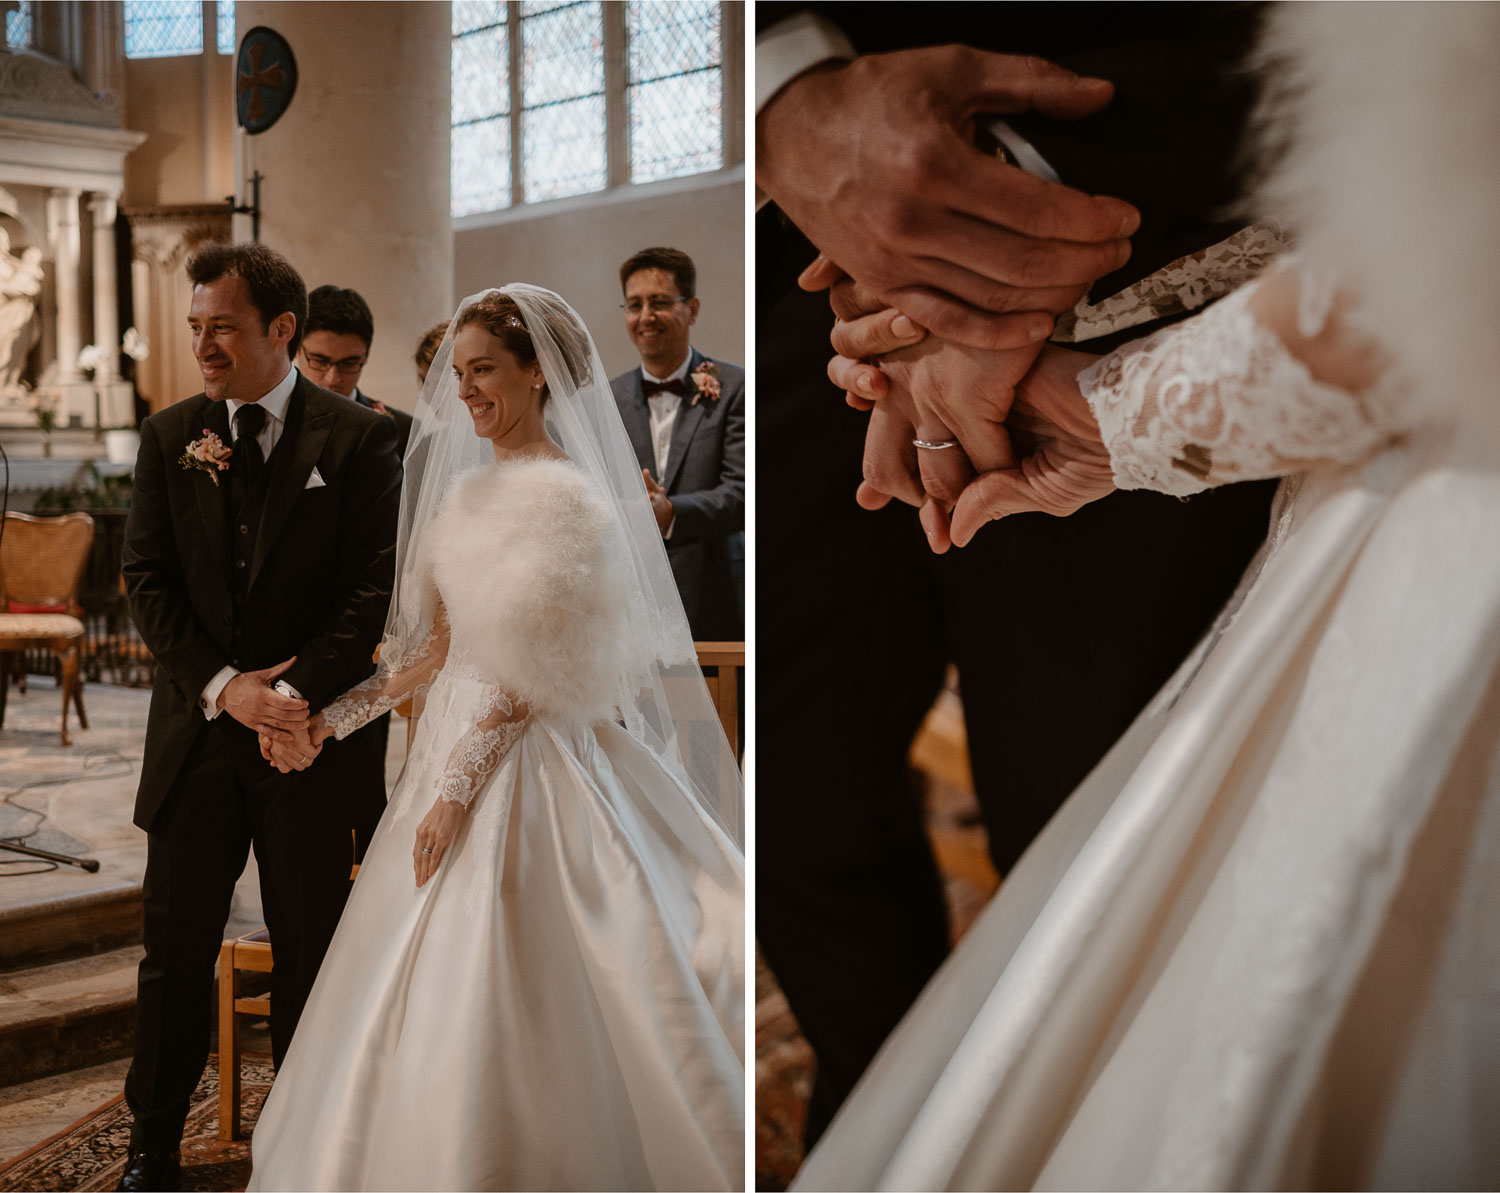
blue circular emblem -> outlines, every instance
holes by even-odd
[[[297,69],[291,47],[282,35],[264,26],[255,26],[241,40],[236,62],[236,108],[238,124],[252,135],[266,131],[278,120],[288,107],[296,87]]]

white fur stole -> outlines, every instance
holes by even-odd
[[[581,470],[566,461],[536,458],[510,461],[462,476],[443,500],[423,547],[448,615],[452,636],[450,655],[468,663],[537,713],[574,722],[589,723],[614,717],[636,655],[627,632],[632,596],[626,549],[609,504]]]

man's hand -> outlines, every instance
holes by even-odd
[[[285,742],[291,740],[292,730],[303,729],[308,719],[308,701],[285,696],[275,691],[271,686],[297,660],[294,656],[278,665],[258,671],[244,672],[233,677],[221,691],[218,700],[219,708],[250,729],[271,739]]]
[[[291,741],[275,740],[263,734],[258,735],[261,755],[283,774],[307,769],[321,752],[321,743],[304,731],[293,733]]]
[[[1017,466],[984,473],[963,492],[954,511],[951,530],[953,544],[963,547],[986,522],[1016,513],[1037,511],[1063,517],[1115,491],[1112,466],[1096,420],[1077,383],[1079,373],[1099,359],[1091,355],[1048,345],[1033,368],[1016,389],[1007,422],[1020,461]]]
[[[656,482],[648,469],[643,469],[642,474],[659,530],[664,534],[673,521],[674,515],[672,503],[664,488]]]
[[[1108,105],[1114,88],[1105,80],[1086,79],[1038,59],[949,46],[873,55],[817,68],[793,80],[757,117],[757,183],[829,258],[934,334],[978,347],[1012,348],[1046,339],[1054,315],[1070,308],[1093,281],[1125,263],[1140,215],[1123,200],[1092,196],[1043,180],[980,151],[973,144],[974,116],[1034,110],[1058,119],[1084,117]]]

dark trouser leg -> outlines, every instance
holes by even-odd
[[[941,610],[925,541],[912,511],[900,506],[873,514],[855,506],[865,418],[847,409],[824,377],[829,316],[824,296],[793,293],[761,320],[758,446],[761,474],[786,481],[762,486],[757,496],[760,571],[757,607],[757,931],[762,948],[819,1063],[806,1137],[814,1140],[949,949],[946,909],[917,794],[908,780],[906,756],[910,741],[941,684],[947,653]]]
[[[213,1013],[212,989],[214,968],[236,881],[245,866],[251,831],[224,730],[215,722],[203,733],[179,775],[168,801],[165,822],[148,835],[148,856],[143,892],[146,955],[139,967],[135,1054],[126,1082],[126,1099],[135,1118],[131,1145],[138,1150],[161,1151],[178,1147],[190,1099],[206,1064]]]
[[[264,909],[273,949],[271,1019],[273,1064],[281,1065],[348,896],[352,852],[350,832],[353,823],[347,790],[341,788],[340,747],[350,744],[330,741],[316,762],[305,771],[283,776],[256,760],[262,770],[247,765],[246,781]]]

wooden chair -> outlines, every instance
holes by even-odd
[[[705,674],[705,680],[732,753],[739,758],[738,723],[738,674],[745,664],[745,642],[694,642],[701,668],[715,668],[715,675]]]
[[[9,683],[10,654],[35,649],[47,649],[60,662],[62,702],[61,743],[70,746],[67,723],[69,704],[75,705],[81,727],[88,729],[79,665],[85,630],[76,598],[94,535],[94,521],[84,512],[53,517],[37,517],[19,513],[6,513],[0,547],[0,727],[3,727]]]
[[[271,1001],[269,993],[253,997],[239,997],[239,972],[272,973],[273,953],[268,928],[263,928],[223,942],[219,958],[218,1021],[219,1115],[218,1138],[226,1142],[242,1138],[240,1109],[241,1087],[241,1050],[239,1032],[239,1015],[269,1018]],[[356,879],[360,866],[356,863],[351,866],[350,881]],[[351,846],[355,845],[355,834],[351,829]]]

